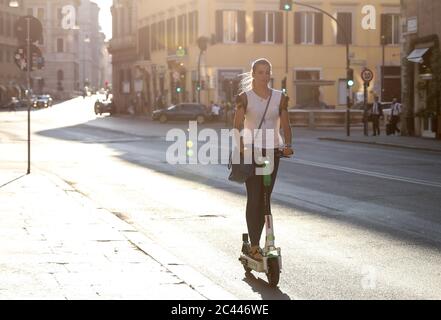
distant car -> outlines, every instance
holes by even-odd
[[[19,98],[13,97],[12,97],[10,102],[7,103],[2,106],[3,109],[7,109],[13,111],[18,109],[27,108],[28,105],[26,101],[22,100],[17,99]]]
[[[112,94],[107,95],[105,94],[98,94],[98,97],[95,103],[94,107],[94,111],[96,115],[101,115],[104,113],[108,113],[112,114],[113,112],[114,107],[113,96]]]
[[[33,107],[36,108],[47,108],[52,106],[52,101],[53,101],[50,95],[37,95],[33,100]]]
[[[159,120],[162,124],[170,120],[185,120],[183,121],[196,120],[200,125],[210,119],[210,114],[207,109],[205,105],[193,103],[182,103],[180,104],[174,105],[166,109],[158,110],[153,111],[152,118],[154,120]]]

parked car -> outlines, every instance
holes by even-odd
[[[96,115],[102,115],[103,113],[107,113],[112,114],[114,109],[113,94],[97,94],[97,99],[94,106],[94,111]]]
[[[50,95],[37,95],[33,100],[33,107],[36,108],[47,108],[52,106],[52,101],[53,101]]]
[[[13,111],[20,109],[27,108],[28,105],[26,101],[24,100],[20,100],[16,97],[12,97],[10,102],[7,103],[2,106],[2,109],[7,109]]]
[[[183,120],[187,121],[192,120],[196,120],[200,125],[210,119],[210,113],[205,105],[194,103],[182,103],[180,104],[174,105],[166,109],[157,110],[153,111],[152,118],[154,120],[159,120],[162,124],[170,120]]]

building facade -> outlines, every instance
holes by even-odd
[[[355,83],[350,96],[356,101],[363,100],[363,82],[360,75],[363,68],[370,68],[375,74],[368,90],[370,99],[376,94],[382,96],[384,102],[401,95],[400,68],[400,44],[401,40],[400,5],[399,0],[327,2],[305,2],[329,13],[339,21],[340,29],[326,14],[308,7],[295,5],[292,12],[279,11],[279,0],[258,1],[254,0],[166,0],[159,2],[138,0],[131,3],[137,5],[136,26],[125,41],[130,43],[132,51],[135,45],[135,62],[131,59],[126,61],[131,75],[131,88],[142,91],[144,111],[152,110],[159,98],[165,100],[167,104],[183,101],[231,101],[237,92],[238,76],[249,70],[252,61],[260,57],[268,58],[273,64],[272,86],[280,89],[285,78],[291,107],[306,108],[344,108],[346,104],[346,51],[344,29],[350,42],[349,58],[355,73]],[[208,39],[208,48],[201,56],[197,41],[201,37]],[[123,89],[125,85],[114,74],[114,82]],[[114,17],[114,24],[122,25],[120,19]],[[198,76],[202,80],[199,87]]]
[[[32,72],[32,88],[35,93],[48,93],[59,99],[68,99],[79,93],[85,86],[98,88],[104,85],[99,76],[103,57],[101,51],[105,48],[104,36],[100,31],[98,20],[99,9],[97,5],[89,0],[77,0],[73,1],[67,0],[28,0],[24,2],[26,13],[34,16],[42,22],[43,28],[43,40],[38,43],[45,60],[45,65],[43,69]]]
[[[404,35],[404,40],[402,48],[403,99],[404,107],[404,120],[402,124],[403,130],[406,134],[441,139],[441,55],[440,48],[441,26],[441,0],[401,0]]]
[[[19,44],[15,36],[14,27],[15,23],[19,17],[23,15],[25,11],[22,5],[17,8],[13,8],[9,7],[9,0],[0,0],[0,106],[10,101],[11,97],[20,97],[24,94],[24,90],[26,86],[24,73],[15,65],[14,58],[14,54]]]
[[[144,112],[145,104],[140,101],[139,103],[133,103],[135,99],[138,99],[141,93],[138,87],[139,83],[135,81],[138,75],[134,72],[140,72],[139,69],[135,68],[135,64],[138,58],[137,51],[136,33],[137,27],[137,2],[134,0],[114,0],[111,10],[112,14],[112,38],[109,42],[108,50],[112,57],[112,89],[117,112],[120,113],[135,113],[140,114]]]

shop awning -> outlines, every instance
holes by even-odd
[[[414,49],[407,58],[410,61],[416,63],[423,63],[423,56],[428,52],[430,48],[420,48],[418,49]]]

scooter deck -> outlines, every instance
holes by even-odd
[[[248,256],[243,254],[242,253],[239,259],[239,260],[244,266],[245,267],[249,268],[257,272],[266,272],[266,270],[264,260],[260,261],[255,260]]]

